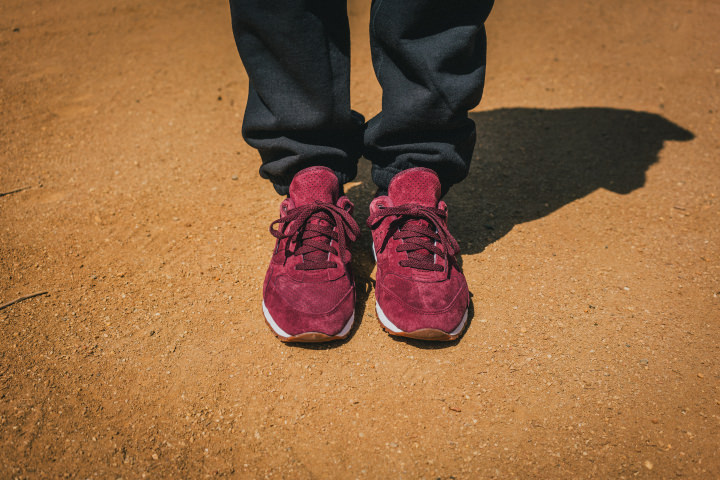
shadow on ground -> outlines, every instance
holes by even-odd
[[[644,186],[648,168],[657,162],[665,141],[689,141],[695,137],[692,133],[657,114],[608,108],[536,109],[528,108],[508,108],[470,114],[476,125],[478,137],[470,173],[466,180],[452,188],[445,199],[450,209],[450,230],[458,241],[464,254],[480,253],[489,245],[506,235],[516,225],[541,218],[601,187],[620,194],[627,194]],[[359,166],[358,183],[348,186],[347,195],[356,206],[355,217],[362,226],[368,215],[367,208],[376,190],[370,178],[370,162],[362,161]],[[360,285],[371,285],[374,281],[370,277],[374,264],[371,252],[371,236],[363,226],[363,234],[353,247],[353,263],[356,279]]]
[[[470,173],[467,179],[452,188],[445,198],[450,208],[450,227],[464,254],[478,253],[508,233],[515,225],[541,218],[601,187],[620,194],[627,194],[644,186],[647,169],[656,162],[665,141],[688,141],[694,138],[693,134],[659,115],[643,112],[606,108],[541,109],[523,108],[508,108],[470,114],[476,125],[478,137]],[[360,185],[349,188],[347,194],[357,207],[356,218],[363,223],[367,216],[367,207],[374,193],[368,162],[361,162],[358,178]],[[364,233],[357,245],[358,256],[371,259],[369,234]]]
[[[644,186],[648,168],[657,162],[665,141],[688,141],[694,138],[693,134],[659,115],[643,112],[605,108],[542,109],[512,108],[470,114],[476,124],[478,138],[470,174],[465,181],[453,187],[445,199],[451,208],[450,227],[465,254],[477,253],[505,235],[516,225],[541,218],[601,187],[619,194],[627,194]]]

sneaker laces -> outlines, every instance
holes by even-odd
[[[450,233],[446,225],[447,214],[445,210],[413,204],[407,204],[388,208],[382,206],[376,211],[371,214],[367,221],[367,225],[372,229],[377,228],[386,217],[399,217],[390,224],[388,233],[379,248],[378,253],[385,250],[390,237],[403,242],[395,248],[397,252],[407,252],[407,259],[399,261],[401,266],[430,271],[442,271],[443,267],[435,262],[435,255],[439,255],[444,257],[453,256],[460,252],[459,245]]]
[[[287,211],[285,216],[273,222],[270,226],[270,233],[279,240],[290,238],[297,245],[292,255],[302,255],[303,261],[295,267],[299,270],[316,270],[336,267],[337,263],[329,261],[328,252],[339,256],[344,263],[349,262],[351,256],[348,246],[348,238],[351,242],[356,240],[360,233],[359,227],[348,211],[331,203],[316,201],[313,203],[305,204]],[[333,240],[337,242],[337,249],[330,244]],[[278,223],[278,230],[272,227]],[[312,223],[310,219],[319,221]],[[282,225],[288,226],[283,229]]]

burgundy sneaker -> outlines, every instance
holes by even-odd
[[[280,218],[271,224],[270,231],[278,240],[266,276],[263,288],[263,311],[268,324],[280,340],[287,342],[320,342],[346,338],[354,322],[355,291],[353,279],[349,264],[351,256],[348,245],[359,236],[359,227],[352,217],[353,205],[346,196],[340,196],[339,182],[333,171],[325,167],[309,167],[294,175],[289,190],[289,197],[282,202]],[[278,230],[272,229],[278,223]]]
[[[377,262],[376,285],[376,311],[382,325],[388,334],[426,340],[455,340],[466,326],[468,315],[469,293],[466,281],[455,259],[460,247],[447,229],[447,205],[440,200],[441,185],[435,172],[425,168],[412,168],[395,175],[390,183],[388,195],[375,198],[371,204],[367,224],[373,231],[373,248]]]

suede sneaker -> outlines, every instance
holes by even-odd
[[[359,228],[352,216],[353,205],[347,197],[340,195],[340,185],[333,171],[325,167],[309,167],[295,175],[289,188],[289,196],[281,203],[280,218],[271,224],[270,233],[278,239],[265,279],[263,289],[263,310],[266,321],[277,337],[284,342],[320,342],[346,338],[354,322],[355,288],[349,263],[351,256],[348,245],[359,236]]]
[[[376,284],[376,309],[379,321],[385,330],[392,335],[428,340],[450,341],[458,337],[466,325],[468,316],[469,292],[465,278],[454,256],[459,253],[459,246],[447,229],[447,205],[440,200],[441,184],[435,172],[425,168],[413,168],[401,172],[393,177],[386,196],[379,196],[372,201],[367,225],[372,229],[374,253],[377,261]]]

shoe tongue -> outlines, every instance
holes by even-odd
[[[330,169],[326,167],[311,167],[300,171],[294,177],[289,188],[289,196],[293,201],[296,207],[308,204],[317,201],[336,204],[340,194],[339,182],[334,172]]]
[[[311,167],[300,171],[294,177],[289,188],[289,196],[292,200],[295,207],[311,204],[317,201],[335,205],[339,199],[340,191],[339,182],[334,172],[326,167]],[[323,263],[328,259],[328,253],[320,249],[303,253],[303,261]],[[311,224],[326,226],[331,226],[332,218],[325,212],[316,212],[307,221]],[[317,236],[313,233],[305,232],[299,243],[304,244],[305,239],[314,238],[315,242],[330,244],[330,239],[324,235]]]
[[[411,203],[423,206],[436,208],[440,199],[441,185],[436,173],[430,169],[422,168],[412,168],[395,175],[391,181],[388,191],[388,195],[395,206]]]

